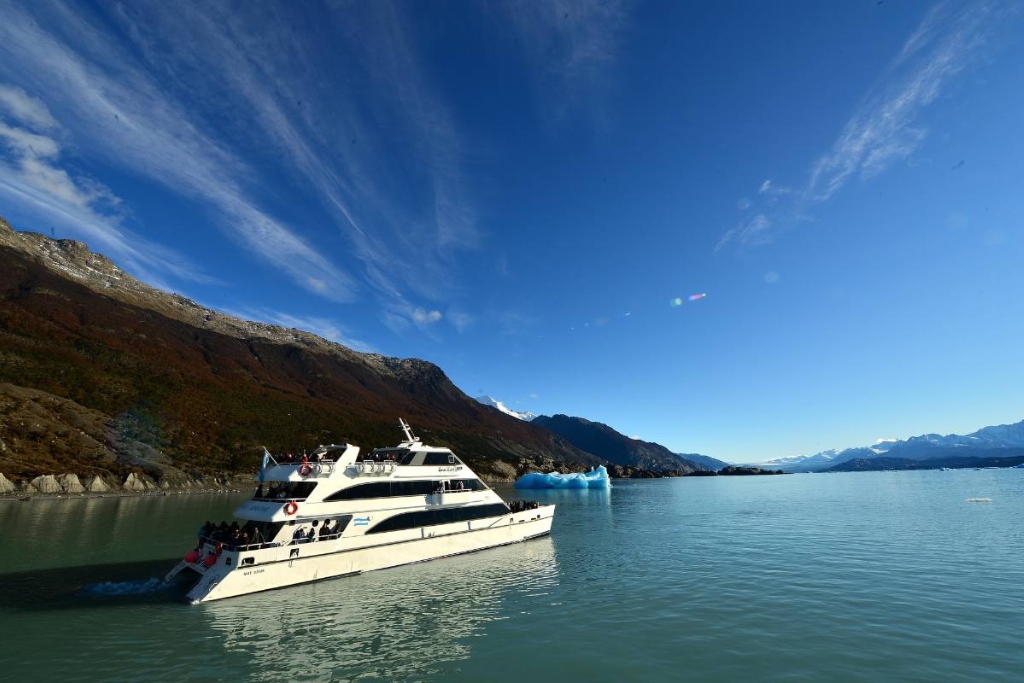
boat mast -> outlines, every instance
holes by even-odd
[[[404,419],[400,418],[399,423],[405,434],[407,441],[412,442],[420,441],[412,432],[410,427],[408,423],[404,421]]]

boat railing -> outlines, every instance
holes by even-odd
[[[297,537],[290,540],[284,545],[298,545],[316,542],[320,542],[334,540],[341,538],[343,532],[333,532],[322,536],[317,533],[314,534],[313,538],[303,537],[299,538]]]
[[[335,462],[328,460],[322,460],[318,461],[300,462],[292,464],[303,478],[313,477],[314,478],[328,476],[334,471]]]
[[[472,492],[472,489],[465,488],[461,489],[441,488],[433,490],[432,495],[440,495],[455,494],[468,493]]]
[[[381,461],[363,460],[355,463],[356,471],[361,475],[380,475],[391,474],[396,470],[398,465],[396,461],[390,460]]]
[[[200,536],[199,540],[202,546],[211,545],[214,549],[219,547],[223,550],[232,551],[237,551],[256,550],[273,547],[279,547],[281,543],[269,541],[263,541],[256,543],[250,543],[242,545],[233,543],[229,540],[223,540],[208,536]]]

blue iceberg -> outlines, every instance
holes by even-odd
[[[601,465],[589,472],[583,473],[562,474],[558,473],[528,473],[519,478],[513,485],[517,489],[610,489],[610,480],[606,468]]]

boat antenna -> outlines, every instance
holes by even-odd
[[[404,421],[404,419],[400,418],[399,423],[405,434],[407,441],[413,442],[419,440],[412,432],[410,427],[408,423]]]

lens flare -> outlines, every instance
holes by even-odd
[[[708,295],[705,293],[700,293],[696,294],[688,295],[688,301],[695,302],[693,301],[698,301],[706,297]]]
[[[683,299],[679,297],[674,298],[670,300],[670,305],[673,307],[678,307],[682,305],[683,301]]]

